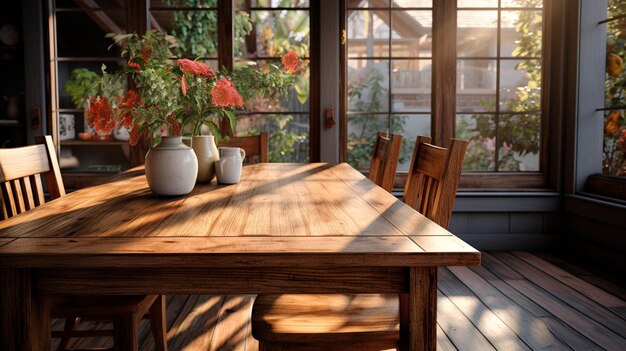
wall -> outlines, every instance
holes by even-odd
[[[449,230],[471,245],[480,250],[543,250],[553,248],[563,223],[561,211],[561,199],[558,193],[545,192],[547,193],[459,193],[456,198]]]

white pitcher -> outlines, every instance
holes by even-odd
[[[217,179],[218,183],[223,184],[234,184],[239,182],[241,176],[243,161],[246,155],[245,150],[235,147],[219,147],[220,159],[215,164]]]

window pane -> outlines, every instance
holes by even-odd
[[[394,60],[392,63],[392,110],[396,112],[402,112],[406,111],[417,112],[430,112],[431,108],[432,63],[432,60]]]
[[[456,120],[455,133],[455,137],[459,139],[468,140],[469,144],[465,155],[463,167],[464,171],[495,171],[496,157],[495,119],[495,115],[491,114],[476,114],[472,115],[457,115]]]
[[[498,157],[498,171],[539,171],[540,130],[541,126],[541,120],[540,115],[510,115],[504,114],[499,116],[497,143],[499,152]]]
[[[389,0],[361,0],[359,1],[350,1],[347,6],[350,8],[367,8],[372,7],[381,8],[385,8],[390,6],[390,4]]]
[[[388,17],[390,13],[386,10],[380,11],[359,10],[355,11],[349,11],[347,22],[348,57],[389,57],[389,28],[386,22],[382,20],[377,12],[381,12]]]
[[[105,37],[106,34],[114,32],[119,33],[126,31],[126,12],[123,10],[113,10],[109,11],[92,11],[88,13],[82,12],[60,12],[56,13],[57,45],[57,57],[120,57],[120,52],[118,46],[113,46],[109,51],[108,47],[114,42],[110,39]],[[98,20],[98,16],[104,16],[109,20],[105,21]]]
[[[83,77],[84,81],[93,81],[88,77],[93,77],[94,82],[102,76],[102,72],[101,68],[103,64],[106,65],[108,73],[116,72],[123,68],[125,63],[124,59],[119,61],[112,61],[104,62],[100,61],[88,62],[64,61],[58,62],[57,69],[58,76],[59,108],[76,109],[80,109],[84,108],[84,102],[76,106],[72,100],[72,95],[67,91],[65,87],[67,83],[72,77],[72,73],[77,69],[76,74],[79,74]],[[77,98],[81,95],[82,89],[75,91]],[[91,72],[84,71],[85,69]]]
[[[262,131],[268,132],[269,136],[269,152],[268,157],[270,162],[309,162],[309,142],[310,126],[308,114],[277,114],[275,115],[242,115],[237,117],[237,129],[235,133],[238,136],[258,135]]]
[[[392,57],[432,57],[432,11],[392,11],[392,18],[393,27],[392,36]]]
[[[621,0],[609,0],[607,18],[617,18],[607,22],[607,43],[605,85],[605,107],[611,109],[605,111],[604,130],[603,158],[602,169],[604,174],[618,176],[626,176],[626,108],[626,72],[623,65],[626,60],[626,18],[617,17],[626,13]]]
[[[348,115],[347,132],[347,145],[348,163],[358,170],[367,171],[369,168],[377,133],[379,131],[388,133],[390,128],[389,115],[369,115]]]
[[[172,35],[178,39],[179,46],[172,49],[173,54],[179,57],[217,57],[218,42],[217,37],[217,10],[184,11],[152,11],[152,17],[151,22],[152,28],[164,31]]]
[[[502,11],[501,38],[501,56],[508,57],[514,56],[517,57],[542,57],[542,15],[541,11]]]
[[[498,6],[498,0],[457,0],[457,6],[460,8],[466,7],[487,8],[497,8]]]
[[[81,1],[81,2],[73,0],[55,0],[55,8],[58,9],[79,8],[79,5],[76,3],[81,3],[81,8],[92,9],[113,9],[124,10],[126,7],[126,0],[95,0],[87,2]]]
[[[151,0],[150,3],[151,8],[165,8],[163,7],[172,8],[187,8],[191,7],[204,8],[217,8],[217,0]]]
[[[252,7],[309,7],[309,1],[307,0],[251,0]]]
[[[456,91],[457,107],[457,111],[495,111],[496,95],[496,76],[497,68],[495,60],[459,60],[457,63],[457,86]]]
[[[247,57],[274,57],[281,56],[292,50],[297,52],[302,56],[308,56],[310,30],[309,11],[295,10],[293,11],[252,11],[251,18],[256,30],[256,41],[251,43],[246,43],[247,47]]]
[[[397,8],[427,8],[432,7],[432,0],[396,0],[392,2],[392,7]]]
[[[309,109],[309,73],[308,60],[301,65],[306,68],[299,72],[295,79],[294,86],[290,88],[287,94],[279,98],[272,99],[265,97],[256,97],[245,100],[245,110],[249,112],[303,112],[308,113]],[[262,72],[266,72],[268,63],[280,65],[279,61],[267,61],[263,60],[258,62],[258,69]]]
[[[349,59],[347,72],[348,80],[347,97],[348,95],[348,111],[365,112],[385,112],[389,111],[389,60],[371,60]]]
[[[543,7],[543,0],[501,0],[502,7],[514,7],[535,8],[539,8]]]
[[[500,87],[500,110],[504,112],[515,111],[536,111],[540,110],[541,104],[541,60],[501,60]]]
[[[410,165],[411,159],[417,136],[431,136],[431,115],[415,115],[405,114],[403,115],[392,115],[391,125],[393,134],[399,134],[403,136],[403,142],[397,171],[408,171]]]
[[[462,57],[495,57],[497,52],[497,33],[498,11],[458,11],[457,26],[457,56]]]

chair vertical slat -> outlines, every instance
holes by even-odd
[[[2,218],[0,219],[5,220],[9,218],[10,209],[7,206],[8,200],[5,200],[5,194],[4,187],[0,185],[0,203]]]
[[[429,205],[431,193],[432,185],[432,178],[425,175],[423,175],[424,179],[423,195],[422,196],[420,210],[423,214],[428,215],[430,210]]]
[[[392,191],[398,162],[402,145],[402,136],[393,134],[388,138],[386,133],[382,132],[378,132],[372,156],[368,177],[372,181],[387,191],[391,192]]]
[[[14,196],[12,187],[10,182],[6,182],[5,181],[3,190],[5,194],[6,199],[8,203],[7,209],[9,213],[8,213],[6,218],[9,218],[14,216],[17,214],[16,209]]]
[[[22,187],[21,187],[19,179],[16,179],[11,181],[11,182],[13,189],[14,195],[14,199],[16,202],[16,206],[17,214],[20,214],[26,212],[26,209],[24,201],[24,197],[22,191]]]
[[[26,207],[26,210],[31,210],[35,207],[33,195],[31,182],[30,181],[30,177],[24,177],[20,179],[20,184],[22,188]]]
[[[259,154],[260,161],[261,163],[265,163],[269,162],[268,159],[268,150],[269,146],[268,133],[266,132],[261,132],[259,136],[260,138],[260,150]]]
[[[439,147],[429,144],[431,138],[418,136],[405,187],[404,202],[411,206],[428,218],[445,228],[448,226],[460,175],[467,142],[453,139],[448,149]]]
[[[32,184],[35,196],[34,198],[36,206],[40,206],[44,204],[45,200],[42,182],[40,174],[36,174],[32,176],[33,180]]]
[[[52,140],[51,136],[47,135],[45,136],[37,136],[35,139],[38,144],[43,144],[46,146],[50,168],[50,171],[45,174],[46,178],[46,182],[48,186],[48,192],[50,195],[50,199],[56,199],[62,196],[65,196],[65,190],[56,153],[56,149]]]

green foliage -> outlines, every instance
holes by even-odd
[[[238,62],[232,73],[231,78],[244,100],[247,100],[255,96],[265,98],[274,99],[282,97],[286,91],[286,87],[292,86],[296,78],[277,65],[272,63],[265,66],[260,69],[255,62],[247,61],[245,62]]]
[[[294,122],[294,116],[288,115],[277,114],[275,115],[268,115],[256,117],[262,119],[263,128],[250,128],[243,132],[244,135],[256,135],[263,131],[267,131],[269,135],[269,141],[270,146],[268,156],[269,162],[308,162],[308,148],[302,148],[303,145],[308,145],[309,140],[309,136],[307,132],[303,132],[299,133],[290,129],[289,125]],[[298,154],[307,155],[304,157],[298,157]],[[296,149],[301,148],[301,150]]]
[[[607,111],[605,118],[604,131],[603,160],[603,174],[626,176],[626,71],[623,66],[626,59],[626,18],[620,18],[607,22],[607,40],[605,90],[605,106],[611,108],[621,108],[622,110]],[[617,16],[626,14],[626,0],[610,0],[608,8],[608,18],[613,18]]]
[[[217,11],[173,11],[172,16],[173,27],[171,33],[181,44],[172,51],[178,57],[216,57],[218,52]],[[234,15],[234,28],[236,37],[244,36],[250,33],[252,29],[252,24],[249,15],[243,12],[236,12]],[[170,6],[195,7],[217,7],[216,1],[196,0],[166,0],[165,3]],[[234,48],[238,49],[237,44]]]
[[[70,80],[68,80],[64,87],[66,92],[70,94],[72,101],[76,108],[83,108],[86,102],[90,96],[96,96],[99,92],[99,88],[100,76],[96,73],[90,70],[83,68],[77,68],[72,71]]]
[[[366,114],[356,114],[349,117],[350,128],[347,145],[348,155],[348,163],[360,170],[367,170],[371,161],[376,135],[378,131],[390,132],[397,135],[402,133],[408,117],[404,116],[394,116],[393,124],[385,114],[378,115]],[[347,93],[351,105],[349,111],[366,112],[382,112],[388,109],[386,98],[388,89],[384,86],[384,75],[372,66],[363,76],[368,77],[362,81],[349,84]],[[410,160],[411,154],[415,141],[403,139],[399,162],[404,163]]]

